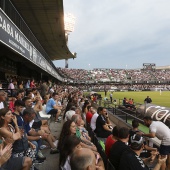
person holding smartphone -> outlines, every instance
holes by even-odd
[[[97,118],[96,122],[96,126],[95,133],[96,133],[98,138],[102,138],[100,139],[103,140],[105,142],[107,137],[110,135],[111,135],[112,130],[111,126],[112,128],[112,125],[109,118],[106,108],[102,108],[101,113]]]

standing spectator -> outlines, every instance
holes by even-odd
[[[33,78],[30,83],[30,88],[35,88],[36,86]]]
[[[145,98],[144,102],[147,103],[152,103],[152,100],[148,95],[147,98]]]
[[[2,89],[2,83],[0,81],[0,89]]]
[[[19,81],[18,85],[18,89],[21,90],[24,88],[23,85],[23,81]]]
[[[30,88],[30,81],[29,79],[26,83],[25,88],[28,89]]]
[[[147,116],[143,118],[144,120],[145,125],[148,127],[149,127],[150,133],[146,134],[142,134],[142,136],[146,136],[147,137],[152,138],[156,137],[161,140],[160,151],[159,151],[162,157],[165,157],[165,155],[168,155],[167,164],[167,170],[169,170],[170,168],[170,130],[163,122],[159,121],[153,121],[151,117]],[[165,162],[162,166],[162,170],[166,169],[166,165]]]
[[[17,82],[14,78],[10,84],[9,83],[8,90],[9,94],[11,94],[11,96],[15,96],[16,92],[15,89],[14,91],[16,84],[17,86]]]
[[[40,93],[42,98],[44,99],[45,95],[47,94],[48,88],[47,84],[44,80],[40,87]],[[53,90],[53,92],[54,92],[54,91]]]
[[[4,108],[5,103],[4,103],[6,99],[6,95],[5,91],[1,90],[0,91],[0,109]]]
[[[111,104],[113,99],[112,91],[110,94],[110,98]]]

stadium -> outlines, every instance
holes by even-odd
[[[124,131],[131,129],[133,120],[137,120],[139,124],[140,139],[146,135],[147,143],[151,148],[145,155],[150,162],[144,166],[154,170],[170,168],[169,158],[159,158],[155,155],[159,149],[164,139],[155,133],[154,136],[149,136],[148,127],[145,126],[143,118],[146,116],[151,117],[153,122],[162,122],[161,126],[165,128],[167,138],[170,139],[167,134],[170,122],[170,102],[168,102],[170,93],[170,66],[158,66],[154,63],[141,63],[142,68],[130,69],[103,68],[85,69],[80,69],[68,68],[68,59],[76,59],[76,53],[72,53],[68,46],[68,37],[69,31],[65,29],[63,0],[38,0],[34,1],[28,0],[0,0],[0,94],[0,144],[1,148],[0,159],[0,169],[5,170],[47,170],[60,169],[67,170],[74,169],[79,170],[81,165],[86,169],[93,167],[90,169],[113,170],[117,170],[118,166],[113,161],[111,155],[111,150],[115,147],[109,148],[110,156],[106,151],[106,141],[109,136],[113,136],[113,128],[118,127],[117,131],[121,132],[122,126]],[[65,68],[56,67],[54,63],[57,60],[66,60]],[[153,101],[147,103],[145,97],[151,96]],[[122,138],[117,134],[114,142],[121,141]],[[93,129],[92,123],[93,115],[95,119],[95,129]],[[145,144],[134,137],[137,143]],[[154,156],[155,160],[154,163],[149,160]],[[170,156],[170,150],[164,154]],[[129,135],[123,139],[129,140]],[[125,98],[130,98],[126,102]],[[170,146],[166,144],[168,150]],[[139,151],[142,152],[142,146]],[[135,99],[133,103],[131,99]],[[97,120],[99,116],[101,120]],[[154,154],[150,151],[155,151]]]

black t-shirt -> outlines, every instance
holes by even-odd
[[[117,141],[113,144],[111,149],[110,152],[109,159],[111,163],[112,163],[116,170],[120,169],[119,168],[119,163],[122,155],[126,150],[130,150],[130,147],[123,142],[119,140]]]
[[[142,159],[132,150],[128,150],[124,152],[121,157],[119,166],[119,170],[149,170],[149,169],[144,163]]]
[[[111,132],[104,129],[103,126],[104,124],[105,126],[106,122],[105,118],[101,115],[100,114],[97,118],[96,123],[96,128],[95,132],[97,135],[97,137],[106,138],[111,134]]]

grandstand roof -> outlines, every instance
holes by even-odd
[[[21,0],[12,0],[13,4],[14,4],[18,11],[22,16],[25,21],[45,50],[49,56],[51,60],[55,60],[71,58],[75,58],[75,57],[69,50],[66,44],[65,34],[64,27],[64,23],[63,0]]]

